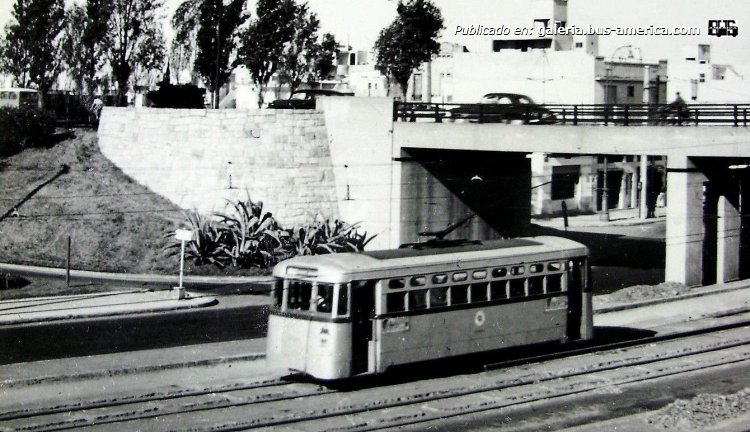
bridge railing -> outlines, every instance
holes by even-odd
[[[418,102],[396,102],[393,107],[393,120],[413,122],[419,121],[493,123],[503,122],[508,123],[583,125],[587,124],[631,126],[700,125],[721,125],[739,127],[747,127],[750,104],[689,104],[682,108],[671,104],[648,105],[644,104],[582,104],[566,105],[560,104],[502,107],[483,104],[428,103]]]

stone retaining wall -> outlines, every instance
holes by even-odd
[[[102,114],[98,134],[101,151],[130,177],[185,209],[196,209],[203,212],[223,211],[228,201],[244,200],[248,195],[254,201],[263,201],[265,210],[272,212],[282,225],[289,226],[310,222],[318,213],[328,218],[339,218],[334,176],[323,113],[311,110],[292,111],[276,110],[191,110],[105,107]]]

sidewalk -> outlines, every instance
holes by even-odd
[[[114,292],[53,297],[40,297],[24,299],[0,301],[0,325],[35,323],[69,319],[101,317],[184,309],[209,306],[217,304],[216,298],[212,296],[190,293],[185,293],[184,298],[178,298],[177,290],[161,290],[157,291],[134,289]]]
[[[656,223],[666,221],[667,207],[660,207],[655,210],[655,218],[646,219],[641,217],[640,210],[636,208],[628,209],[611,209],[609,213],[609,221],[602,220],[602,215],[598,213],[590,214],[572,215],[568,217],[568,229],[575,230],[575,228],[586,227],[628,226]],[[531,223],[545,227],[559,229],[565,229],[563,216],[556,216],[554,217],[532,217]]]

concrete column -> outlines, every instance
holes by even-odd
[[[642,155],[640,162],[640,176],[641,187],[639,192],[640,208],[640,216],[642,219],[646,219],[648,215],[648,210],[647,205],[648,200],[647,195],[649,186],[648,181],[648,175],[649,155]]]
[[[621,182],[618,201],[618,209],[625,209],[629,207],[630,194],[628,191],[627,182],[628,178],[628,174],[626,170],[624,170],[621,178]]]
[[[639,204],[639,195],[640,191],[638,189],[638,185],[640,181],[640,172],[638,167],[634,167],[633,173],[631,179],[630,207],[633,208],[638,208]]]
[[[668,208],[666,220],[666,254],[665,281],[670,281],[683,283],[688,286],[695,286],[701,284],[702,274],[703,218],[702,200],[703,196],[703,183],[707,178],[698,171],[687,156],[669,156],[667,166],[668,179],[667,184],[667,196]]]
[[[722,283],[739,279],[740,249],[740,233],[741,219],[739,210],[724,196],[720,196],[718,204],[718,227],[717,250],[717,282]]]

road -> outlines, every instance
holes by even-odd
[[[266,332],[268,308],[263,306],[235,305],[219,296],[219,305],[204,308],[95,319],[80,319],[0,327],[0,364],[127,351],[262,337]]]

